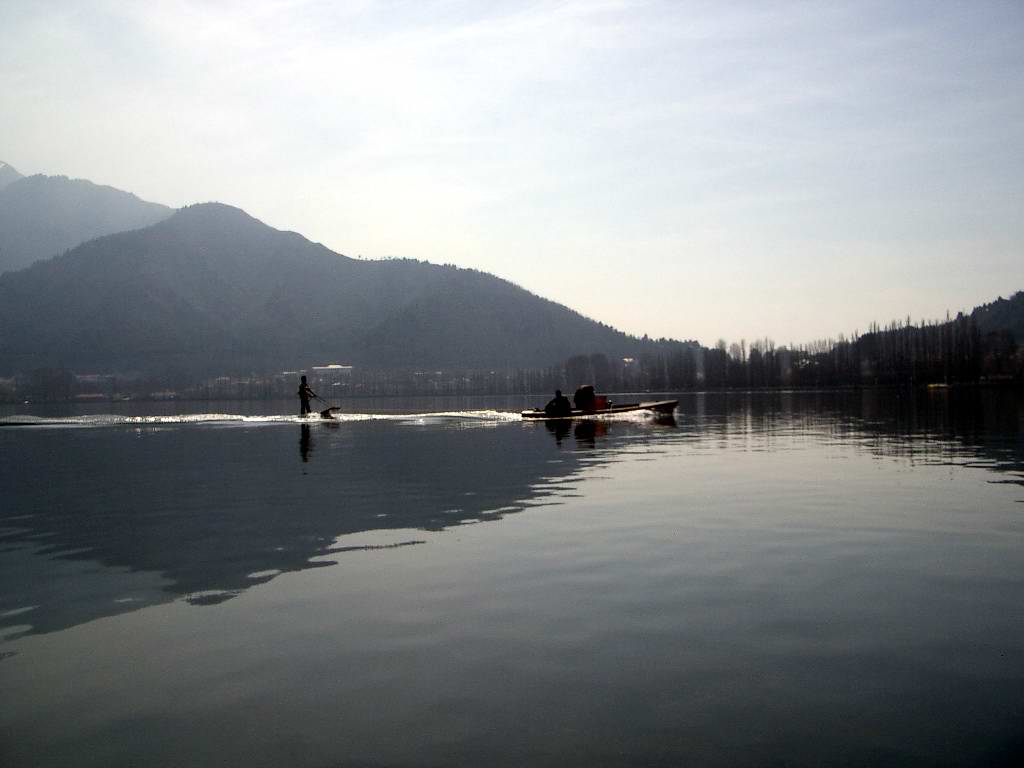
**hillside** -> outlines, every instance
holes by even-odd
[[[982,333],[988,333],[996,331],[1008,331],[1012,332],[1018,344],[1024,344],[1024,291],[1019,291],[1007,299],[1000,297],[995,301],[978,307],[973,310],[972,315]]]
[[[271,371],[335,360],[370,367],[528,367],[552,365],[576,353],[636,354],[647,344],[494,277],[480,272],[407,260],[361,261],[341,256],[294,233],[274,230],[237,209],[216,203],[185,207],[166,220],[144,229],[105,236],[22,271],[0,275],[0,376],[58,363],[80,371],[211,372]]]
[[[23,177],[19,172],[7,163],[0,161],[0,190]]]
[[[1,165],[0,170],[0,273],[20,269],[40,259],[48,258],[91,239],[104,235],[144,227],[164,219],[172,213],[172,209],[142,200],[130,193],[84,180],[64,177],[39,175],[23,177],[9,166]],[[5,169],[10,169],[15,175],[4,176]]]

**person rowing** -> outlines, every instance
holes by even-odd
[[[319,397],[310,387],[307,382],[307,377],[302,375],[297,395],[300,399],[301,404],[300,411],[300,416],[305,416],[311,413],[310,399]]]

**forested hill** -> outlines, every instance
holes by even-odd
[[[1024,291],[1019,291],[1007,299],[1000,297],[994,302],[976,307],[971,314],[980,329],[983,333],[1010,331],[1018,344],[1024,344]]]
[[[408,260],[360,261],[339,255],[294,233],[274,230],[236,208],[213,203],[191,206],[148,228],[99,238],[22,271],[0,275],[0,376],[44,366],[64,365],[78,371],[217,372],[271,371],[329,362],[381,367],[535,367],[557,364],[574,354],[597,352],[618,356],[637,354],[654,344],[622,333],[493,276],[481,272]]]
[[[23,268],[40,259],[49,258],[95,237],[147,226],[167,218],[173,211],[165,206],[144,201],[130,193],[84,180],[64,177],[39,175],[23,177],[8,165],[0,164],[0,273]],[[14,173],[5,175],[7,168]]]

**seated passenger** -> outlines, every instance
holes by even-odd
[[[554,418],[567,416],[571,415],[571,405],[568,399],[562,395],[561,390],[556,390],[554,398],[548,402],[544,409],[545,415]]]

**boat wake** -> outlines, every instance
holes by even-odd
[[[303,417],[295,415],[250,415],[219,413],[202,413],[167,415],[146,415],[134,416],[105,414],[53,417],[18,415],[0,417],[0,427],[41,428],[156,427],[184,425],[215,426],[246,426],[292,424],[326,425],[368,421],[386,421],[413,424],[441,423],[448,422],[465,425],[487,425],[520,420],[520,414],[493,410],[478,410],[425,413],[336,413],[330,418],[322,418],[318,415]]]

